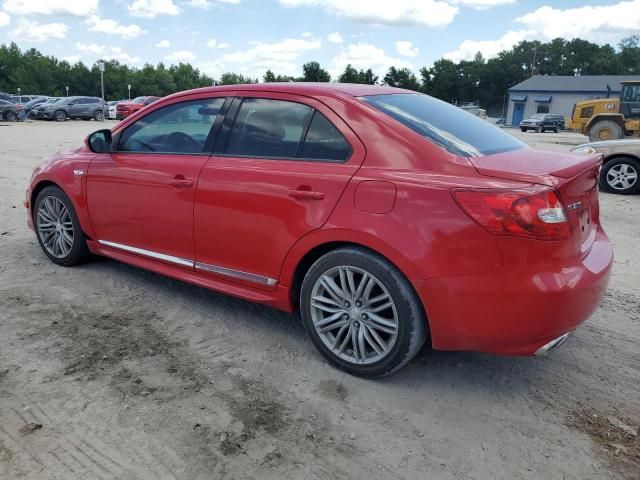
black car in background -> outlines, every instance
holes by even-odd
[[[100,121],[104,119],[107,108],[98,97],[73,96],[71,97],[64,97],[53,103],[40,105],[35,112],[35,117],[43,119],[62,121],[69,119],[81,118],[87,120],[93,119]]]
[[[19,111],[17,105],[11,101],[7,100],[0,100],[0,120],[9,121],[17,121],[19,118]]]
[[[560,130],[565,128],[565,119],[563,115],[555,114],[537,114],[522,121],[519,126],[522,132],[526,132],[528,130],[534,130],[539,133],[541,133],[547,130],[552,130],[557,133]]]

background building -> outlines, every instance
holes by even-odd
[[[509,94],[505,124],[517,126],[521,120],[537,113],[553,113],[571,117],[575,103],[580,101],[598,98],[605,98],[610,87],[610,97],[618,97],[621,90],[621,80],[640,80],[640,75],[599,75],[597,76],[534,76],[508,89]]]

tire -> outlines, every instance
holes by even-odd
[[[597,141],[619,139],[623,138],[624,134],[624,131],[621,125],[611,120],[599,120],[590,127],[588,134],[590,141]]]
[[[558,127],[556,125],[553,130],[554,133],[558,133],[559,131]]]
[[[604,192],[626,195],[634,194],[640,192],[640,161],[630,157],[620,157],[605,163],[601,171],[600,178],[600,187]]]
[[[356,376],[371,378],[387,375],[399,369],[415,356],[425,342],[428,335],[427,320],[422,306],[412,286],[397,268],[383,258],[362,248],[346,247],[329,252],[316,261],[307,272],[302,283],[300,298],[300,310],[303,324],[313,343],[330,363]],[[338,293],[330,288],[327,278],[333,279],[334,285],[344,285],[348,292],[344,297],[339,292],[345,292],[342,287],[338,287]],[[327,322],[327,318],[337,316],[335,319]],[[367,284],[362,284],[366,274]],[[373,301],[368,307],[368,299]]]
[[[520,127],[521,132],[523,132],[523,133],[527,131],[527,129],[523,127]]]
[[[61,110],[57,110],[56,112],[55,110],[53,117],[56,121],[61,122],[66,121],[67,119],[67,115],[65,111]]]
[[[94,113],[94,117],[93,118],[97,121],[103,121],[104,119],[104,112],[99,110],[98,110]]]
[[[17,121],[17,116],[15,112],[10,111],[5,113],[5,120],[10,122],[14,122]]]
[[[74,207],[65,193],[56,186],[47,186],[38,194],[33,207],[33,222],[39,244],[46,256],[53,262],[59,265],[70,267],[84,263],[89,257],[90,253],[86,243],[86,238],[81,229]]]
[[[536,128],[536,132],[539,133],[544,133],[545,130],[542,125],[538,125]]]

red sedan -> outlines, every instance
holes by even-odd
[[[556,347],[597,308],[606,288],[613,259],[612,246],[600,224],[597,178],[602,156],[536,151],[483,120],[429,96],[398,89],[376,86],[300,83],[214,87],[178,93],[157,102],[111,129],[96,131],[78,149],[52,158],[34,171],[27,194],[28,219],[45,254],[58,265],[75,266],[95,253],[218,291],[299,314],[314,344],[329,361],[355,375],[370,377],[389,374],[407,363],[427,340],[434,349],[470,350],[513,355],[533,355]]]
[[[134,100],[126,102],[119,102],[116,106],[116,119],[120,120],[124,119],[148,105],[156,101],[162,97],[155,96],[142,96],[134,99]]]

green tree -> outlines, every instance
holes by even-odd
[[[384,78],[384,83],[389,86],[417,91],[420,90],[420,85],[414,73],[408,68],[397,69],[395,66],[391,66]]]
[[[221,85],[245,84],[257,83],[257,79],[253,80],[247,76],[240,74],[229,72],[222,74],[218,82]]]
[[[322,69],[318,62],[313,61],[307,63],[303,65],[303,76],[301,81],[306,82],[329,82],[331,79],[330,74],[326,70]]]

